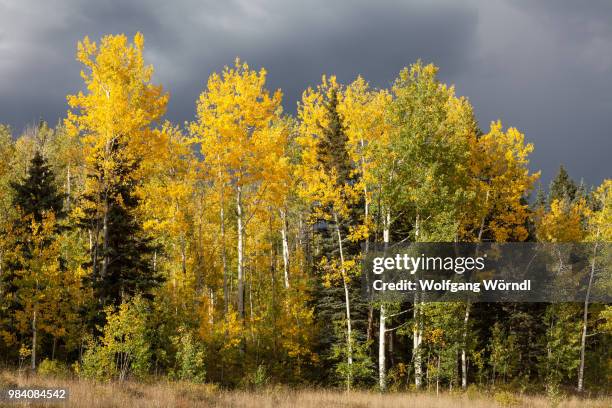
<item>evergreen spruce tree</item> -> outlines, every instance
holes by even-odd
[[[549,192],[549,198],[548,200],[549,204],[556,200],[564,200],[571,202],[575,199],[578,188],[573,180],[569,176],[566,170],[562,164],[557,175],[552,181],[550,185]]]
[[[541,186],[539,186],[536,193],[536,196],[534,204],[534,208],[536,209],[538,208],[542,208],[546,206],[546,196],[544,191]]]
[[[8,233],[8,245],[11,249],[10,256],[6,257],[6,269],[0,275],[0,294],[4,297],[6,308],[5,313],[9,319],[3,319],[11,332],[18,333],[16,317],[19,311],[23,312],[24,307],[18,295],[24,276],[30,273],[28,265],[34,258],[36,240],[32,240],[34,222],[40,226],[46,216],[53,212],[56,222],[54,227],[56,233],[60,232],[59,222],[65,215],[63,208],[63,195],[58,191],[54,175],[41,151],[37,151],[31,160],[25,178],[19,181],[10,182],[9,186],[13,190],[12,203],[17,210],[17,214]],[[47,248],[51,246],[55,238],[55,234],[48,236],[37,244]],[[64,268],[63,262],[60,258],[60,268]]]
[[[48,165],[45,159],[39,151],[37,151],[31,161],[26,178],[20,182],[13,182],[10,184],[14,192],[13,205],[19,209],[20,217],[15,221],[20,224],[29,223],[28,216],[32,217],[34,221],[40,223],[45,212],[52,211],[57,219],[64,217],[63,206],[63,196],[58,190],[55,181],[55,176]]]
[[[140,202],[134,192],[138,182],[134,175],[139,165],[138,161],[129,159],[123,152],[126,146],[116,143],[111,146],[113,161],[111,170],[102,168],[107,164],[99,157],[88,177],[90,181],[89,187],[83,196],[83,215],[79,221],[79,225],[92,233],[91,260],[85,265],[92,268],[91,282],[100,306],[117,305],[137,293],[142,293],[144,297],[152,297],[150,291],[162,281],[161,276],[154,271],[153,257],[157,248],[143,231],[141,223],[135,216],[134,212]],[[106,180],[100,184],[101,175],[107,175]],[[101,228],[105,223],[106,229]]]
[[[13,191],[13,198],[12,202],[18,212],[18,216],[13,220],[13,231],[10,235],[13,241],[11,246],[19,250],[20,256],[9,262],[8,269],[14,271],[21,268],[19,258],[31,259],[30,241],[29,237],[32,233],[32,222],[41,223],[45,214],[50,212],[54,213],[56,220],[61,220],[65,215],[63,208],[63,195],[58,191],[55,181],[55,176],[48,165],[46,160],[38,150],[31,161],[25,178],[18,182],[11,182],[10,186]],[[3,278],[8,281],[12,279],[9,272]],[[59,223],[55,230],[59,232]]]
[[[339,185],[350,182],[353,169],[347,149],[348,138],[338,111],[338,97],[337,92],[334,88],[326,105],[328,120],[328,126],[324,127],[320,125],[321,135],[317,147],[317,152],[318,160],[327,173],[335,172],[337,176],[336,182]]]
[[[348,139],[342,119],[338,111],[339,102],[337,90],[333,88],[325,105],[327,126],[319,125],[320,131],[317,147],[317,160],[326,173],[336,175],[335,184],[340,188],[344,185],[353,185],[356,181],[354,163],[351,162],[348,151]],[[338,355],[338,345],[346,342],[343,322],[346,318],[344,292],[342,286],[334,286],[326,287],[319,278],[315,295],[315,310],[319,321],[334,323],[320,333],[317,352],[326,357],[324,377],[334,373],[333,367],[335,360],[342,362],[345,356]],[[356,345],[365,341],[365,330],[367,326],[367,304],[361,295],[358,279],[351,282],[350,291],[351,317],[353,328],[352,338]],[[315,224],[315,232],[318,237],[319,249],[318,256],[315,260],[316,265],[324,256],[328,259],[339,259],[338,245],[335,231],[336,227],[331,220],[321,220]],[[354,203],[350,208],[349,215],[339,220],[339,227],[342,232],[341,236],[346,237],[350,226],[355,225],[363,208],[363,203]],[[353,256],[358,254],[360,249],[359,244],[344,240],[345,256]],[[332,377],[326,380],[333,381]]]

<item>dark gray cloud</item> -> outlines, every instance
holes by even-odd
[[[611,176],[612,80],[612,3],[605,1],[582,3],[567,0],[536,2],[526,0],[412,1],[312,0],[307,2],[274,0],[186,1],[80,1],[37,2],[26,0],[0,0],[0,122],[9,122],[17,131],[40,117],[54,123],[66,112],[65,95],[80,88],[79,66],[74,60],[76,42],[87,34],[94,40],[107,33],[145,33],[147,60],[155,66],[155,79],[172,92],[167,118],[180,123],[193,118],[195,101],[211,72],[220,70],[238,55],[255,67],[265,66],[269,73],[269,88],[283,88],[285,109],[291,112],[305,87],[318,84],[322,73],[336,74],[344,83],[361,74],[375,86],[388,87],[399,70],[419,58],[439,64],[442,80],[456,84],[458,93],[470,97],[482,127],[486,129],[490,121],[501,118],[505,125],[517,126],[536,147],[532,161],[533,169],[542,169],[545,184],[553,176],[560,163],[565,163],[573,176],[594,185]]]

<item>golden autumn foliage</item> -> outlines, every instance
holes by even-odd
[[[597,189],[594,193],[595,200],[597,200],[598,208],[590,214],[589,221],[588,219],[589,240],[608,242],[612,241],[612,179],[606,179]]]
[[[280,105],[282,96],[280,89],[271,95],[265,90],[266,70],[254,71],[245,63],[236,60],[234,68],[226,67],[221,75],[214,73],[209,78],[206,91],[201,94],[197,104],[197,114],[198,120],[190,125],[191,132],[201,145],[202,151],[212,176],[216,177],[219,171],[229,183],[230,180],[238,186],[261,182],[272,181],[282,173],[283,157],[287,134],[279,124],[281,109]]]
[[[571,203],[565,200],[554,200],[550,206],[550,211],[541,214],[538,220],[536,228],[538,239],[544,242],[578,242],[584,239],[586,232],[584,223],[589,211],[585,201],[582,199],[575,203]]]
[[[86,37],[77,44],[77,61],[84,66],[81,75],[87,90],[67,97],[68,104],[71,108],[65,121],[66,132],[74,137],[79,137],[84,147],[85,164],[87,173],[95,176],[86,178],[86,190],[103,192],[105,200],[118,201],[112,185],[126,183],[126,175],[121,172],[122,166],[131,166],[147,157],[154,158],[157,151],[150,148],[152,141],[157,139],[150,126],[161,118],[165,111],[169,96],[163,92],[163,87],[151,84],[153,67],[145,65],[143,56],[144,36],[138,32],[130,44],[126,35],[111,35],[103,37],[99,45]],[[84,210],[91,210],[106,214],[105,203],[82,202],[83,208],[76,213],[82,216]],[[127,179],[142,177],[138,172],[127,176]],[[147,171],[146,165],[139,171]]]
[[[532,189],[535,182],[539,177],[539,173],[530,174],[528,167],[528,156],[533,150],[533,144],[525,143],[524,135],[515,128],[510,128],[504,132],[501,121],[491,123],[489,132],[474,140],[471,146],[473,157],[470,163],[473,181],[473,187],[475,194],[474,207],[462,226],[464,238],[470,240],[481,240],[484,236],[497,242],[516,241],[524,241],[528,235],[526,221],[529,216],[529,207],[524,199],[526,194]]]
[[[0,127],[0,344],[10,350],[5,358],[20,361],[51,356],[74,362],[78,376],[89,372],[107,379],[166,375],[172,379],[207,381],[226,387],[256,388],[278,383],[306,383],[351,387],[371,387],[376,383],[374,358],[378,339],[380,389],[407,389],[412,376],[418,389],[428,381],[458,388],[460,380],[507,381],[496,364],[507,364],[519,346],[531,357],[549,346],[548,339],[521,337],[521,330],[500,322],[487,332],[493,317],[472,302],[430,303],[420,300],[383,304],[361,295],[358,276],[371,247],[398,242],[506,242],[532,240],[551,242],[610,241],[612,234],[611,181],[577,199],[548,200],[538,209],[529,205],[528,196],[541,173],[528,169],[533,146],[522,132],[495,120],[484,133],[479,130],[471,102],[439,79],[437,66],[419,61],[401,70],[390,89],[375,89],[361,76],[344,85],[332,74],[304,91],[294,117],[283,111],[283,92],[268,90],[268,72],[239,60],[210,75],[195,105],[195,118],[183,126],[163,120],[170,95],[153,82],[153,69],[144,59],[144,37],[139,33],[132,38],[109,34],[96,43],[85,37],[77,46],[77,61],[82,64],[83,91],[68,96],[69,111],[62,125],[53,130],[42,124],[14,142],[8,128]],[[67,215],[60,228],[51,212],[40,222],[18,217],[8,186],[27,172],[31,155],[42,150],[50,161]],[[540,314],[494,306],[495,320],[511,316],[532,329],[543,320]],[[550,367],[535,367],[527,374],[516,363],[507,382],[548,378]],[[147,289],[123,290],[123,281],[136,282],[141,272],[157,278]],[[589,325],[610,332],[610,309],[594,308],[599,320]],[[32,245],[31,257],[11,247],[15,235]],[[120,294],[110,301],[98,294],[102,282]],[[15,289],[1,281],[9,270]],[[17,231],[20,220],[32,232]],[[109,264],[117,273],[103,276]],[[189,365],[192,353],[198,364]],[[591,349],[601,351],[600,342]]]
[[[99,45],[86,38],[78,44],[77,60],[85,66],[81,74],[86,86],[87,93],[80,92],[75,95],[68,96],[68,104],[73,110],[69,111],[66,122],[68,131],[82,135],[85,144],[93,152],[103,152],[107,156],[113,143],[125,144],[132,150],[131,154],[137,154],[140,144],[145,142],[149,131],[148,126],[159,119],[164,114],[168,98],[161,87],[150,83],[154,68],[145,65],[143,57],[144,41],[142,34],[137,33],[133,40],[133,44],[129,44],[126,35],[111,35],[103,37]]]

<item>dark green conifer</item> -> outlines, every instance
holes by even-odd
[[[328,123],[326,127],[319,125],[321,133],[317,148],[318,161],[327,173],[335,172],[337,177],[336,181],[339,186],[350,181],[353,168],[349,156],[347,149],[348,138],[338,111],[338,99],[337,92],[334,88],[331,92],[330,98],[325,106],[327,111]]]
[[[79,225],[96,235],[92,242],[91,261],[85,265],[92,268],[92,273],[89,279],[100,305],[116,305],[137,293],[142,293],[146,297],[151,297],[151,290],[162,281],[161,276],[155,270],[153,257],[158,248],[152,243],[152,239],[145,234],[140,221],[136,218],[134,212],[140,202],[135,193],[138,181],[133,176],[139,165],[137,161],[127,160],[119,152],[125,147],[117,144],[113,148],[117,153],[112,171],[114,178],[108,181],[105,189],[91,188],[83,195],[84,207],[84,215],[79,221]],[[103,173],[101,160],[97,160],[95,168],[87,177],[96,179]],[[104,245],[103,229],[104,205],[107,205],[107,239]],[[101,209],[98,203],[105,203]]]
[[[576,198],[577,187],[575,183],[569,176],[566,170],[562,164],[557,175],[552,181],[550,185],[548,202],[551,203],[555,200],[565,200],[571,202]]]
[[[338,97],[337,90],[333,89],[325,105],[327,118],[327,126],[319,124],[320,132],[317,147],[317,158],[318,162],[327,174],[335,174],[337,187],[356,183],[356,174],[354,164],[349,157],[348,146],[348,139],[342,119],[338,111]],[[345,316],[344,289],[340,286],[326,287],[319,278],[314,295],[315,312],[319,321],[328,322],[328,327],[321,331],[316,348],[317,353],[324,357],[325,374],[320,375],[328,381],[333,379],[325,377],[333,372],[332,368],[339,356],[334,356],[333,345],[345,343],[343,329]],[[318,248],[315,264],[319,263],[323,256],[329,259],[339,259],[339,253],[336,232],[336,227],[331,220],[321,220],[315,224],[315,244]],[[351,281],[350,291],[351,315],[353,330],[354,341],[364,342],[367,323],[367,305],[360,291],[360,283],[357,278]],[[349,227],[356,224],[363,207],[363,203],[354,203],[350,207],[348,216],[339,219],[339,227],[342,232],[342,236],[346,237]],[[344,238],[343,243],[345,256],[357,255],[360,249],[359,244],[350,242]],[[333,330],[336,325],[341,330]]]
[[[28,223],[27,217],[30,216],[37,222],[42,222],[44,212],[52,211],[58,219],[64,217],[63,206],[64,197],[58,190],[55,181],[55,176],[51,170],[42,154],[38,150],[31,160],[27,175],[21,182],[13,182],[10,184],[14,192],[13,203],[20,213],[20,218],[15,222],[24,223]]]

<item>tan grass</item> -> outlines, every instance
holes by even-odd
[[[335,390],[316,390],[312,389],[294,390],[284,387],[273,387],[258,392],[218,390],[215,386],[168,382],[161,382],[146,384],[132,382],[118,383],[99,383],[83,380],[66,380],[27,376],[5,371],[0,374],[0,389],[11,387],[65,387],[69,389],[70,397],[67,403],[49,403],[45,404],[23,403],[3,404],[8,407],[41,407],[52,406],[66,408],[118,408],[201,407],[223,408],[227,407],[244,408],[256,407],[267,408],[367,408],[483,408],[509,406],[541,408],[550,407],[551,403],[544,397],[523,396],[515,395],[508,401],[498,401],[493,397],[484,395],[444,394],[439,396],[423,393],[391,393],[382,395],[375,392],[357,391],[349,393]],[[612,408],[612,399],[606,398],[585,400],[571,397],[560,401],[558,408]]]

